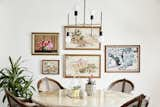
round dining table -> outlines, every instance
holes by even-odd
[[[96,90],[94,94],[91,96],[85,96],[78,98],[73,98],[68,95],[68,91],[66,89],[64,90],[60,90],[49,92],[45,92],[35,93],[32,97],[32,101],[46,107],[120,107],[126,102],[137,96],[133,94],[124,93],[110,90]]]

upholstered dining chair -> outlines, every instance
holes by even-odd
[[[38,81],[37,87],[39,92],[52,91],[62,89],[64,89],[64,87],[57,81],[47,77],[45,77],[41,79]]]
[[[142,94],[134,98],[129,101],[128,101],[121,106],[122,107],[142,107],[142,102],[145,98],[145,95]]]
[[[7,90],[5,90],[5,93],[8,100],[9,106],[10,107],[43,107],[35,103],[29,102],[28,103],[25,99],[25,102],[23,99],[23,101],[16,97]]]
[[[121,79],[119,80],[118,80],[112,83],[111,84],[108,89],[111,90],[118,91],[122,92],[129,93],[134,90],[134,84],[130,81],[126,79]]]

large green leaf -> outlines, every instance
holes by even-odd
[[[9,57],[10,65],[13,70],[14,66],[14,65],[12,60],[10,56]]]
[[[16,62],[15,61],[14,66],[18,66],[22,63],[20,63],[21,59],[21,55]]]

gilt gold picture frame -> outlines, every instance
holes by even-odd
[[[64,49],[67,50],[100,50],[101,48],[101,42],[100,44],[98,40],[99,36],[99,33],[101,29],[101,27],[99,26],[82,26],[78,25],[80,26],[64,26]],[[65,38],[66,40],[66,33],[69,32],[71,38],[71,42],[70,43],[66,43]]]
[[[110,73],[136,73],[140,72],[140,45],[106,45],[105,48],[105,72]]]
[[[59,33],[51,33],[47,32],[49,33],[43,32],[33,32],[32,35],[32,55],[58,55],[59,47]]]
[[[52,74],[56,75],[59,74],[59,62],[61,61],[57,60],[42,60],[42,74]]]
[[[75,78],[73,77],[82,78],[87,78],[91,76],[92,74],[93,78],[100,78],[101,74],[101,55],[93,54],[65,54],[64,57],[64,77],[67,78]]]

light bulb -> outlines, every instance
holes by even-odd
[[[104,41],[103,34],[102,30],[101,32],[100,30],[99,35],[98,41],[101,43]]]
[[[99,36],[98,40],[101,44],[104,40],[104,39],[102,35],[100,36]]]
[[[71,37],[70,36],[66,36],[66,43],[70,43],[71,41]]]

